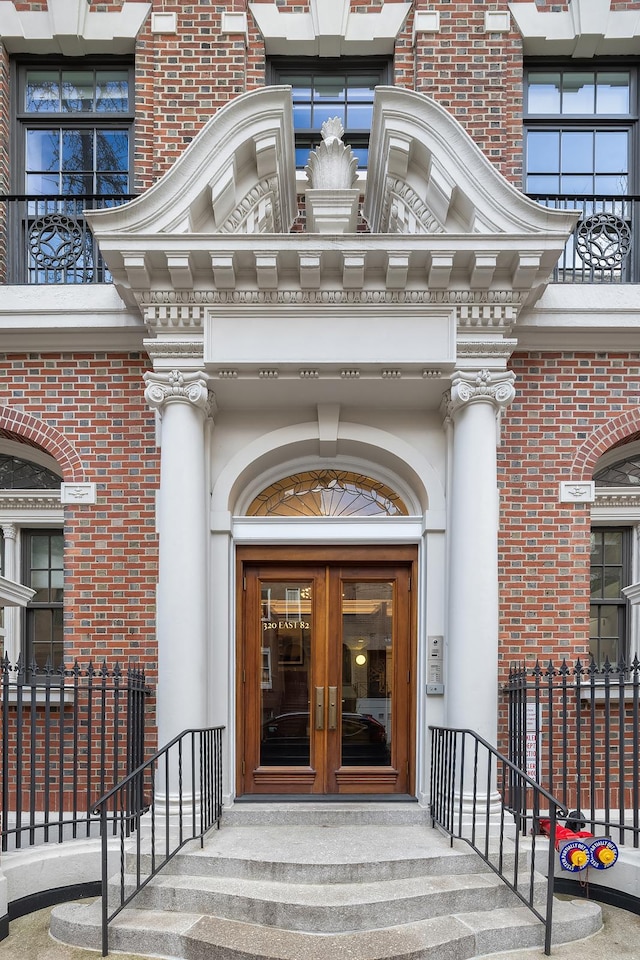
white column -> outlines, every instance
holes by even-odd
[[[159,537],[159,570],[157,610],[158,671],[157,711],[160,748],[184,729],[207,726],[207,610],[206,568],[207,512],[204,423],[210,412],[210,399],[204,372],[145,373],[145,399],[161,413],[161,475],[157,509]]]
[[[498,504],[496,447],[500,414],[514,397],[513,374],[505,371],[494,373],[485,370],[478,372],[457,371],[453,377],[449,411],[454,423],[451,474],[451,487],[449,572],[447,724],[453,727],[471,728],[495,746],[497,737],[499,594],[498,587]]]

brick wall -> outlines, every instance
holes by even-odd
[[[144,400],[142,376],[149,363],[142,355],[40,355],[7,356],[0,403],[0,424],[18,440],[26,436],[56,458],[63,468],[65,480],[85,479],[98,482],[97,505],[68,506],[65,510],[65,654],[67,660],[97,658],[126,665],[130,658],[138,660],[154,683],[157,657],[155,645],[155,598],[157,574],[157,539],[155,531],[155,491],[159,482],[159,460],[156,445],[154,415]]]
[[[501,574],[501,677],[504,681],[510,662],[523,661],[530,666],[538,655],[544,660],[583,657],[589,646],[589,504],[559,504],[559,481],[590,479],[598,457],[622,439],[633,437],[639,429],[640,354],[533,354],[513,356],[511,366],[517,376],[517,396],[503,418],[503,439],[498,451],[501,506],[500,566]]]

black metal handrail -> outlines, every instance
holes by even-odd
[[[635,195],[601,195],[576,196],[555,194],[529,194],[530,198],[543,205],[552,209],[579,211],[579,218],[553,274],[553,282],[568,283],[631,283],[640,282],[640,253],[636,235],[638,227],[638,216],[640,197]]]
[[[109,953],[109,924],[179,851],[189,841],[199,839],[202,847],[205,835],[214,825],[219,828],[222,811],[222,733],[224,727],[185,730],[100,798],[94,806],[94,812],[100,816],[102,848],[102,957]],[[120,876],[114,906],[110,908],[109,887],[108,843],[110,834],[119,836],[120,845]],[[127,881],[125,840],[135,834],[135,878]],[[148,845],[143,847],[142,825],[145,814]],[[185,798],[185,779],[191,790]]]
[[[8,263],[6,282],[20,284],[78,284],[111,282],[111,277],[84,216],[84,211],[116,207],[132,199],[136,194],[84,194],[62,195],[0,194],[0,202],[6,203],[6,220]]]
[[[438,824],[449,836],[465,841],[545,926],[544,953],[549,956],[551,947],[556,827],[559,816],[567,816],[568,811],[559,801],[474,731],[467,729],[431,726],[431,791],[430,810],[432,825]],[[546,867],[547,875],[545,908],[539,908],[536,896],[536,843],[540,817],[544,812],[549,821],[549,843]],[[520,836],[528,833],[528,827],[531,836],[530,859],[525,883],[520,883]],[[508,872],[509,856],[505,841],[505,821],[507,813],[513,816],[516,827],[513,838],[513,868]],[[492,815],[497,783],[501,789],[499,822]],[[467,741],[472,741],[471,749],[467,749]]]

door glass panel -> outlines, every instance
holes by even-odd
[[[342,591],[342,700],[341,733],[342,764],[346,766],[359,765],[389,765],[391,737],[391,696],[393,672],[393,618],[394,612],[393,583],[377,581],[344,581]]]
[[[279,581],[262,581],[261,586],[261,724],[260,765],[291,766],[310,766],[310,695],[312,616],[312,584],[308,581],[283,580]]]

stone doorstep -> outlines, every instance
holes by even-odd
[[[262,927],[258,925],[192,914],[126,909],[113,922],[110,929],[110,946],[115,950],[145,954],[152,942],[154,955],[191,960],[270,960],[423,960],[463,960],[489,953],[524,947],[540,947],[544,940],[544,928],[526,908],[510,909],[443,916],[379,930],[336,934],[313,934]],[[54,908],[51,921],[51,934],[65,942],[96,949],[100,949],[100,903],[89,905],[70,903]],[[555,901],[553,943],[557,944],[590,936],[601,928],[601,915],[599,905],[586,901]]]

